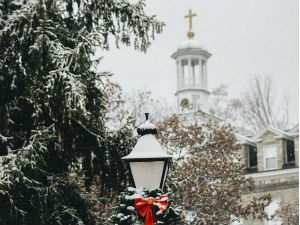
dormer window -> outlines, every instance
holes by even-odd
[[[270,145],[265,145],[263,146],[264,162],[264,169],[267,170],[272,170],[277,169],[277,151],[276,144],[268,144]]]

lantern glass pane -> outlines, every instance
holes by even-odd
[[[165,183],[166,177],[168,173],[169,162],[168,164],[166,161],[166,169],[164,175],[162,187],[163,188]]]
[[[163,171],[164,163],[164,161],[148,161],[144,162],[130,162],[130,164],[131,170],[136,187],[137,188],[146,188],[150,190],[159,188]]]

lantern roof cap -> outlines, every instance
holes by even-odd
[[[137,143],[133,149],[130,154],[122,158],[122,159],[126,160],[135,159],[160,159],[171,158],[162,147],[157,140],[152,134],[147,134],[140,137]]]
[[[137,128],[137,133],[142,136],[148,134],[157,134],[157,130],[154,124],[151,123],[147,120]]]
[[[137,128],[137,132],[138,134],[144,136],[142,135],[151,134],[157,134],[157,130],[154,124],[150,123],[148,119],[149,115],[149,113],[145,113],[146,119],[146,121]]]

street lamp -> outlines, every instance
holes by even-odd
[[[130,168],[133,178],[136,189],[137,188],[158,189],[158,188],[163,189],[166,177],[172,157],[166,153],[153,134],[157,134],[156,126],[151,123],[148,120],[149,113],[145,113],[146,117],[145,123],[140,126],[137,130],[138,134],[141,135],[137,143],[133,149],[130,154],[122,158],[124,161],[129,162]]]

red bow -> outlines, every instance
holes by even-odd
[[[143,217],[145,217],[146,215],[145,221],[145,225],[154,225],[157,221],[157,220],[154,214],[153,207],[152,205],[155,204],[159,209],[162,212],[166,210],[168,206],[168,204],[166,201],[168,200],[168,196],[166,195],[162,195],[162,196],[154,198],[152,197],[147,198],[149,199],[140,198],[136,198],[135,201],[135,207],[138,213]]]

